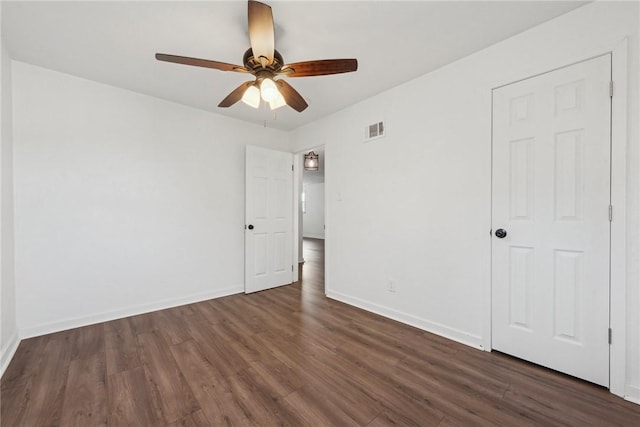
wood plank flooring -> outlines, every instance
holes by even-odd
[[[249,295],[237,295],[24,340],[1,381],[1,426],[275,426],[436,426],[499,425],[640,426],[640,407],[611,395],[606,389],[497,353],[485,353],[323,297],[323,241],[305,240],[305,263],[301,268],[301,281],[293,285]]]

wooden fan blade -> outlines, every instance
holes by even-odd
[[[246,90],[255,82],[250,81],[242,84],[231,92],[231,93],[218,104],[218,107],[226,108],[231,106],[241,100]]]
[[[308,107],[307,103],[299,93],[290,85],[286,81],[282,80],[276,81],[279,90],[288,105],[298,112],[302,112],[304,110]]]
[[[252,0],[248,0],[248,25],[251,48],[255,59],[262,62],[263,67],[273,62],[275,45],[274,25],[271,7],[265,4]],[[263,60],[260,59],[262,56]]]
[[[352,72],[357,70],[358,66],[357,59],[330,59],[326,60],[306,61],[284,65],[278,74],[285,74],[289,77],[297,77],[318,76]]]
[[[202,67],[215,69],[223,71],[250,72],[246,68],[242,66],[209,60],[188,57],[166,54],[156,53],[155,58],[160,61],[182,64],[186,65]]]

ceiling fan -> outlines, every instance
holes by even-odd
[[[259,107],[261,99],[268,103],[272,110],[288,105],[298,112],[305,110],[308,106],[307,102],[292,86],[282,79],[276,80],[276,77],[298,77],[319,76],[357,71],[357,59],[338,59],[316,60],[285,64],[282,56],[275,48],[274,25],[271,7],[258,1],[248,0],[248,20],[250,47],[245,53],[243,59],[243,66],[209,60],[157,53],[155,56],[157,60],[181,64],[249,74],[255,75],[255,80],[246,82],[240,85],[221,101],[218,107],[229,107],[241,100],[247,104],[255,108]]]

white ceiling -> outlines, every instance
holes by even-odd
[[[289,79],[311,106],[300,114],[285,106],[275,114],[266,108],[256,110],[239,103],[225,110],[216,106],[232,89],[248,79],[246,75],[160,62],[153,59],[156,52],[190,56],[238,64],[242,64],[242,56],[248,46],[246,1],[159,2],[141,1],[2,2],[2,33],[10,53],[14,59],[246,121],[286,130],[290,130],[318,119],[578,7],[585,2],[565,1],[462,2],[338,1],[267,1],[272,7],[276,30],[276,47],[288,63],[306,60],[356,57],[359,62],[359,71],[349,74]]]

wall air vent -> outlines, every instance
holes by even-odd
[[[381,121],[376,123],[366,126],[365,131],[365,142],[385,136],[386,129],[384,124],[385,123]]]

